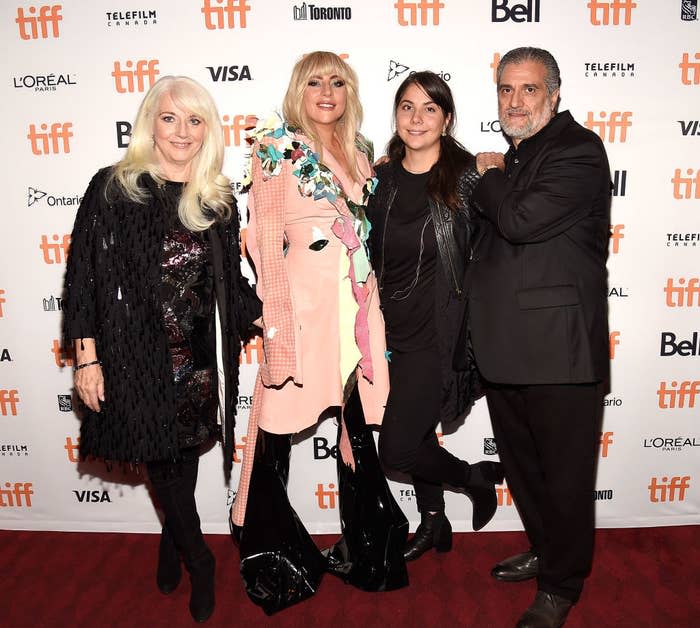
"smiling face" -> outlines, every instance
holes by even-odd
[[[303,93],[303,105],[307,118],[317,127],[329,127],[333,129],[345,113],[347,101],[347,90],[345,82],[342,78],[335,74],[315,75],[309,78]]]
[[[449,118],[440,106],[436,104],[418,84],[410,83],[401,96],[395,113],[396,121],[396,131],[403,142],[407,152],[413,151],[421,153],[434,153],[434,162],[439,158],[441,136],[448,126]]]
[[[553,117],[559,95],[558,89],[549,95],[545,83],[546,67],[538,61],[526,61],[521,63],[511,63],[505,66],[501,75],[498,87],[499,118],[502,129],[512,140],[516,148],[521,140],[528,138],[540,131]]]
[[[175,181],[187,181],[190,173],[191,162],[201,148],[206,131],[206,123],[198,116],[188,111],[184,111],[177,106],[170,95],[166,93],[160,99],[154,119],[153,134],[156,158],[165,178]]]

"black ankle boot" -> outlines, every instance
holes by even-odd
[[[156,580],[159,590],[164,594],[168,594],[174,591],[177,587],[181,579],[182,574],[180,556],[171,534],[165,524],[162,529],[160,540]]]
[[[494,486],[503,482],[504,476],[503,465],[499,462],[483,461],[467,466],[466,470],[467,476],[465,487],[466,493],[472,502],[473,508],[472,522],[474,531],[481,530],[493,517],[497,508],[497,498]]]
[[[431,548],[435,548],[437,552],[446,552],[451,550],[452,544],[452,530],[451,525],[444,512],[428,513],[421,513],[421,522],[412,538],[406,545],[404,552],[404,557],[406,561],[410,561],[415,560]]]
[[[186,561],[186,565],[190,575],[191,587],[191,592],[189,604],[189,610],[194,620],[200,623],[207,621],[214,611],[215,605],[215,594],[214,590],[215,580],[215,557],[207,547],[206,552],[195,559]]]

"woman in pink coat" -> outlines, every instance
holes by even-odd
[[[355,72],[341,59],[331,52],[315,52],[305,55],[294,68],[283,106],[284,121],[275,116],[260,122],[253,133],[248,247],[257,273],[257,292],[263,303],[264,360],[256,382],[240,486],[232,512],[232,524],[241,527],[241,568],[249,596],[271,613],[312,594],[326,567],[364,590],[394,589],[408,583],[402,553],[408,525],[390,494],[378,462],[369,424],[380,424],[389,388],[383,324],[374,272],[369,263],[366,242],[370,227],[363,212],[376,184],[370,163],[370,147],[358,131],[362,117]],[[339,497],[343,539],[324,556],[318,552],[285,497],[292,435],[333,414],[339,416]]]

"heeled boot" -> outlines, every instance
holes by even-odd
[[[427,551],[433,548],[438,552],[447,552],[451,550],[452,546],[452,529],[449,521],[443,512],[421,512],[421,521],[413,537],[406,545],[404,552],[404,557],[406,561],[414,561]]]
[[[174,591],[180,583],[182,572],[180,555],[174,540],[167,526],[163,525],[160,539],[156,580],[159,590],[164,594],[168,594]]]
[[[209,548],[205,545],[202,553],[196,557],[187,559],[185,564],[190,576],[191,590],[189,605],[190,613],[194,620],[200,623],[207,621],[214,611],[215,605],[215,558]]]
[[[484,527],[494,516],[497,508],[497,497],[495,489],[495,485],[503,482],[504,474],[502,462],[482,461],[471,465],[465,462],[465,481],[464,488],[467,495],[472,502],[473,508],[472,519],[473,529],[477,531]]]

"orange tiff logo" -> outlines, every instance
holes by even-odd
[[[49,264],[61,264],[66,262],[68,257],[71,240],[71,234],[64,234],[60,236],[57,234],[52,234],[50,243],[48,235],[42,235],[41,238],[40,248],[43,254],[44,263]]]
[[[28,133],[26,137],[30,142],[32,153],[36,155],[41,155],[65,153],[70,153],[70,138],[74,136],[71,130],[73,124],[69,122],[57,123],[50,124],[50,131],[48,123],[41,123],[39,132],[34,124],[30,124]]]
[[[62,347],[58,339],[53,339],[51,351],[54,355],[55,365],[61,368],[68,366],[73,366],[75,359],[75,351],[73,347]]]
[[[618,331],[612,331],[609,335],[609,355],[610,359],[615,359],[616,347],[620,345],[620,339],[621,333]]]
[[[439,25],[439,10],[445,7],[445,3],[438,0],[418,0],[411,2],[407,0],[397,0],[394,5],[397,11],[397,16],[398,24],[402,26],[417,26],[420,18],[420,25],[423,26],[427,25],[429,16],[432,16],[432,25]],[[408,19],[406,16],[408,12]]]
[[[612,438],[614,434],[613,432],[600,432],[600,456],[603,458],[607,458],[608,454],[608,450],[610,446],[614,442]]]
[[[606,120],[607,112],[600,112],[600,120],[595,120],[593,112],[589,111],[584,126],[598,134],[603,141],[614,143],[618,137],[617,133],[619,129],[619,142],[624,143],[627,139],[627,129],[632,126],[632,112],[628,111],[623,112],[617,111],[610,112],[610,117]]]
[[[337,499],[339,492],[334,488],[336,488],[334,483],[329,483],[327,490],[323,483],[318,483],[315,493],[317,500],[319,509],[335,509],[337,506]]]
[[[489,67],[492,68],[493,74],[493,80],[496,85],[497,83],[497,72],[498,66],[500,62],[501,57],[500,53],[496,52],[493,55],[493,60]]]
[[[592,25],[619,25],[622,17],[624,25],[630,25],[631,23],[633,9],[637,7],[637,3],[632,0],[613,0],[609,2],[598,0],[590,0],[587,5],[590,10],[590,20]]]
[[[241,258],[246,260],[247,254],[247,228],[245,227],[240,229],[240,242]]]
[[[495,488],[497,499],[497,503],[499,507],[506,506],[513,506],[513,500],[512,495],[509,489],[505,486],[499,486]]]
[[[683,55],[682,60],[679,64],[679,68],[681,69],[681,82],[685,85],[696,85],[700,84],[700,53],[694,53],[694,57],[695,61],[690,61],[689,53],[685,52]]]
[[[142,92],[151,87],[154,83],[159,72],[158,67],[159,60],[155,59],[143,59],[135,61],[129,60],[124,62],[125,69],[122,70],[121,61],[114,61],[114,69],[111,75],[115,81],[115,88],[118,93],[131,93],[135,91]],[[146,85],[146,77],[149,81]]]
[[[667,307],[685,307],[700,306],[700,278],[694,277],[687,280],[687,286],[685,278],[678,278],[677,285],[674,282],[673,278],[668,278],[664,291],[666,294],[666,303]]]
[[[650,501],[653,503],[664,502],[685,501],[686,490],[690,488],[690,476],[673,476],[670,481],[664,476],[660,478],[652,477],[648,486],[650,494]]]
[[[238,114],[231,117],[225,114],[222,118],[222,122],[224,137],[224,143],[226,147],[235,146],[240,146],[244,137],[244,132],[246,129],[253,128],[257,122],[257,118],[254,114],[242,115]]]
[[[681,168],[676,168],[674,172],[674,176],[671,180],[673,184],[673,194],[674,198],[679,200],[683,199],[685,200],[693,198],[700,199],[700,169],[694,172],[692,168],[688,168],[686,171],[687,176],[681,176]]]
[[[657,391],[659,408],[664,409],[686,408],[686,403],[688,408],[694,408],[696,399],[700,390],[700,380],[691,381],[687,380],[679,383],[674,380],[669,383],[665,381],[661,381]]]
[[[624,232],[625,224],[617,224],[615,225],[610,225],[610,240],[612,244],[612,254],[618,254],[620,250],[620,240],[624,238]]]
[[[3,318],[4,315],[3,308],[2,304],[6,302],[6,298],[2,296],[6,293],[4,289],[0,289],[0,318]]]
[[[44,5],[39,7],[39,11],[38,16],[36,7],[32,6],[28,7],[26,15],[24,8],[20,7],[17,10],[17,16],[14,21],[18,24],[20,38],[24,40],[29,40],[41,38],[46,39],[50,37],[59,38],[59,22],[63,20],[61,13],[62,5]],[[51,34],[49,36],[49,26]]]
[[[241,463],[244,456],[246,448],[247,436],[243,436],[241,439],[241,443],[235,445],[233,453],[233,463]]]
[[[20,400],[17,389],[0,389],[0,414],[3,416],[17,416],[17,407]]]
[[[229,28],[227,29],[233,29],[236,25],[236,17],[237,15],[240,28],[247,28],[247,12],[252,8],[248,5],[247,0],[205,0],[201,10],[204,16],[205,26],[208,30]]]
[[[264,351],[263,340],[261,336],[257,335],[256,337],[246,344],[241,343],[242,349],[239,358],[239,364],[262,364],[264,359]],[[255,359],[253,356],[255,353]]]
[[[69,462],[74,463],[79,463],[79,451],[80,437],[77,438],[75,443],[70,436],[67,436],[64,447],[66,451]]]
[[[29,482],[14,482],[16,483],[4,482],[5,488],[0,489],[0,507],[22,507],[31,508],[32,504],[31,495],[34,495],[33,487],[33,483]]]

